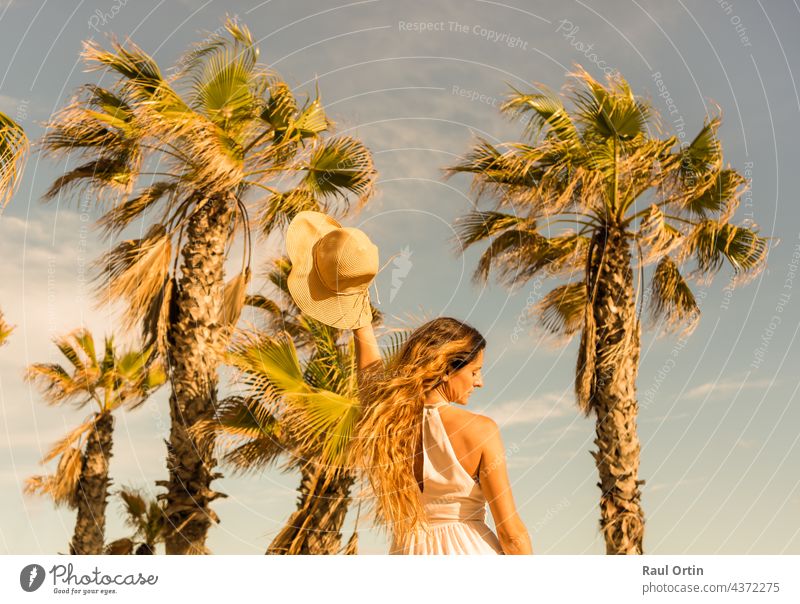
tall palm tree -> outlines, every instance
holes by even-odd
[[[640,323],[635,300],[634,270],[655,263],[648,294],[651,317],[670,328],[682,325],[691,331],[700,316],[699,307],[681,267],[692,260],[696,277],[712,277],[727,261],[737,275],[754,275],[764,264],[768,247],[752,225],[736,226],[730,223],[746,180],[730,166],[724,166],[718,132],[720,117],[709,118],[690,145],[680,145],[676,136],[660,137],[653,109],[647,102],[634,96],[627,82],[616,73],[603,86],[580,68],[568,97],[574,106],[568,111],[559,96],[543,88],[541,93],[513,92],[501,108],[506,115],[528,118],[527,140],[497,146],[481,139],[459,164],[449,169],[449,173],[471,172],[478,195],[487,194],[497,202],[494,210],[474,212],[459,220],[459,234],[463,249],[481,240],[491,241],[476,267],[475,279],[484,282],[493,268],[500,281],[512,286],[542,274],[567,280],[542,298],[536,308],[541,324],[552,333],[567,336],[581,334],[575,385],[577,402],[583,412],[596,414],[595,460],[599,475],[601,521],[607,553],[637,554],[643,551],[644,515],[641,506],[638,473],[640,446],[636,428],[637,410],[636,382],[640,347]]]
[[[0,112],[0,214],[8,202],[19,180],[29,146],[27,137],[22,127],[6,115]],[[0,346],[5,342],[14,328],[6,323],[0,309]]]
[[[264,311],[267,327],[244,336],[232,349],[229,359],[246,391],[243,396],[232,396],[224,401],[216,418],[198,423],[193,429],[200,438],[215,434],[225,454],[223,459],[239,473],[262,470],[282,460],[283,471],[300,471],[297,508],[267,549],[266,554],[335,554],[341,551],[341,531],[350,502],[350,491],[356,478],[345,462],[345,449],[360,411],[355,389],[355,360],[352,342],[342,343],[342,332],[303,315],[293,302],[286,288],[286,278],[291,268],[287,260],[281,258],[267,276],[279,292],[277,300],[255,295],[248,298],[248,304]],[[357,544],[355,532],[345,549],[352,554]]]
[[[103,258],[108,296],[127,300],[127,325],[142,324],[148,339],[167,358],[172,390],[170,404],[172,424],[168,449],[167,514],[171,532],[166,541],[167,554],[206,553],[205,541],[210,523],[220,521],[209,504],[224,494],[211,490],[211,482],[222,475],[214,471],[213,440],[202,447],[191,439],[187,429],[197,421],[213,417],[217,404],[217,370],[240,311],[250,274],[251,212],[256,210],[258,230],[266,234],[301,210],[333,209],[337,200],[345,208],[353,197],[364,203],[373,190],[374,171],[370,152],[354,137],[330,135],[331,126],[318,95],[301,106],[286,83],[258,61],[259,52],[248,29],[229,20],[223,36],[213,35],[184,55],[170,77],[164,76],[155,61],[132,43],[115,44],[109,52],[88,41],[83,55],[91,69],[105,69],[114,79],[109,89],[90,84],[82,88],[74,102],[53,117],[42,145],[50,153],[81,156],[87,160],[58,179],[47,193],[49,199],[81,185],[94,194],[118,194],[124,199],[99,220],[107,235],[116,235],[148,213],[157,213],[143,237],[121,242]],[[224,283],[223,265],[234,239],[241,232],[246,249],[239,274]],[[252,191],[266,196],[251,203],[246,200]]]
[[[124,509],[125,524],[134,530],[132,537],[119,539],[106,546],[105,554],[119,554],[154,555],[158,544],[164,542],[167,527],[165,513],[166,501],[155,498],[147,498],[145,494],[139,490],[131,488],[121,488],[117,494],[123,503]]]
[[[163,384],[166,377],[159,364],[151,362],[149,350],[128,350],[118,355],[111,338],[106,338],[102,359],[96,356],[94,340],[89,330],[79,329],[63,337],[55,338],[56,345],[72,366],[69,371],[59,364],[36,363],[27,368],[26,379],[40,385],[46,404],[74,403],[79,409],[93,402],[97,410],[83,423],[54,445],[42,460],[43,465],[60,455],[57,471],[53,475],[33,476],[26,481],[25,493],[51,496],[57,506],[64,505],[77,510],[77,519],[70,549],[70,554],[102,554],[104,544],[105,516],[109,484],[109,462],[113,441],[113,413],[120,408],[134,409],[142,405],[153,391]]]

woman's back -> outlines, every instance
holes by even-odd
[[[421,490],[421,501],[427,523],[426,531],[418,531],[405,546],[393,542],[391,553],[414,554],[497,554],[502,552],[499,541],[486,524],[486,501],[477,478],[480,461],[480,449],[475,450],[474,443],[478,438],[480,417],[451,407],[445,402],[425,405],[423,412],[420,471],[417,475]]]
[[[474,480],[479,482],[479,477],[482,446],[485,442],[487,426],[487,418],[451,404],[443,403],[437,407],[441,422],[456,459],[464,471]],[[415,475],[421,491],[424,492],[424,484],[422,480],[422,441],[420,439],[417,451],[415,469]]]

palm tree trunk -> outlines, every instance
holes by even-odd
[[[104,553],[105,511],[107,504],[109,480],[108,474],[109,460],[112,455],[113,417],[110,412],[103,412],[98,415],[87,439],[86,450],[83,457],[81,474],[76,487],[77,517],[74,534],[69,546],[70,554],[99,555]]]
[[[265,554],[337,554],[341,547],[341,529],[344,522],[350,500],[349,493],[355,479],[351,473],[339,470],[332,470],[322,465],[308,464],[300,470],[302,474],[297,509],[290,517],[284,527],[274,539]]]
[[[589,301],[579,363],[576,387],[587,411],[594,409],[596,416],[596,451],[592,452],[599,474],[601,520],[600,526],[605,538],[607,554],[643,554],[644,513],[641,507],[638,475],[640,452],[636,423],[638,409],[636,389],[640,344],[640,328],[636,313],[629,243],[621,231],[611,228],[595,236],[589,261],[588,288]]]
[[[198,554],[209,553],[204,543],[212,521],[220,521],[209,505],[214,499],[225,495],[210,489],[210,482],[222,475],[213,471],[217,460],[213,457],[214,437],[197,442],[188,435],[187,429],[199,420],[210,418],[215,412],[218,380],[217,369],[225,347],[222,319],[224,283],[223,266],[231,219],[230,207],[222,200],[208,200],[189,221],[186,235],[187,241],[181,252],[183,259],[175,306],[175,318],[170,321],[169,344],[169,360],[172,389],[170,400],[171,426],[167,462],[170,480],[157,483],[167,487],[168,492],[159,496],[166,499],[167,534],[165,544],[166,554]]]

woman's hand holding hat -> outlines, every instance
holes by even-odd
[[[370,323],[372,319],[368,288],[378,272],[379,262],[378,249],[361,230],[342,226],[332,218],[320,212],[302,211],[291,221],[286,234],[287,253],[293,266],[288,278],[288,289],[293,299],[302,312],[324,323],[340,329],[356,329]]]

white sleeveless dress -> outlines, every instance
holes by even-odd
[[[393,541],[389,553],[418,555],[441,554],[503,554],[498,538],[486,523],[487,503],[479,483],[473,479],[463,467],[457,458],[439,414],[439,407],[449,404],[442,402],[424,406],[423,417],[423,491],[420,496],[428,524],[428,532],[420,528],[404,546]]]

